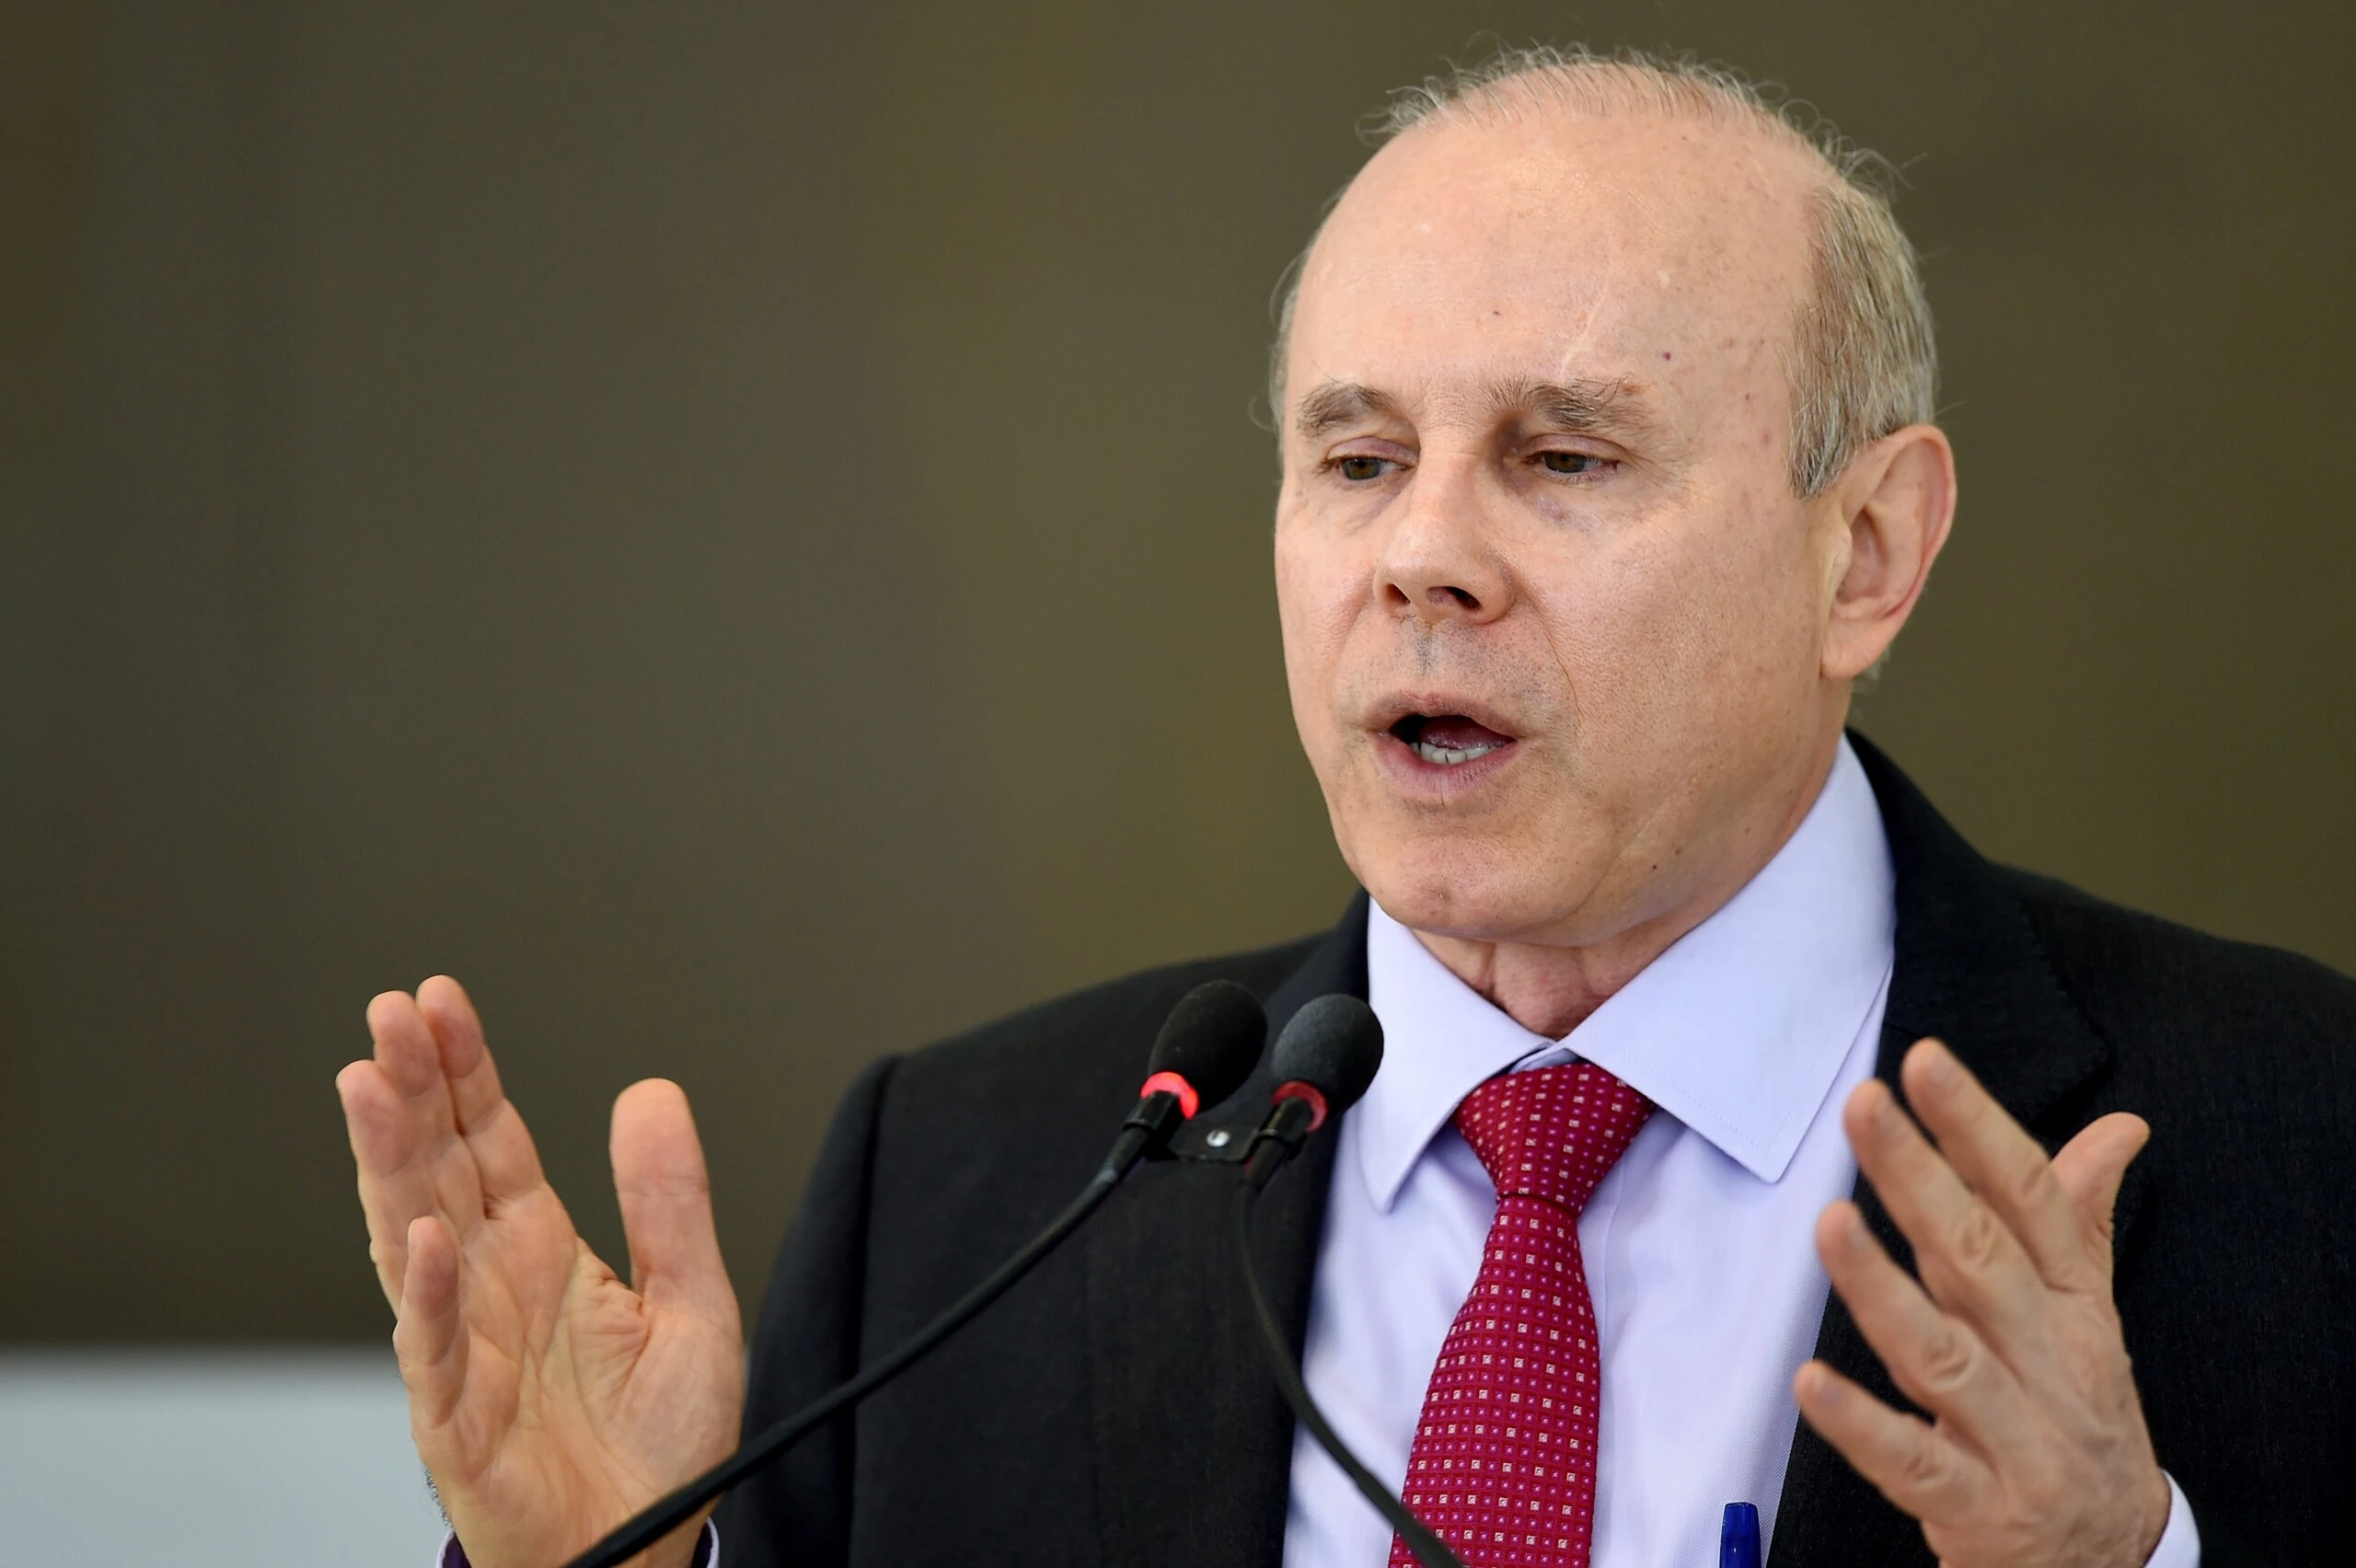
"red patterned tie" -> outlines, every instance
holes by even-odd
[[[1597,1333],[1576,1227],[1583,1206],[1652,1112],[1652,1103],[1600,1067],[1583,1063],[1504,1075],[1484,1083],[1461,1103],[1454,1121],[1498,1188],[1498,1204],[1473,1286],[1443,1343],[1424,1402],[1403,1494],[1406,1505],[1474,1568],[1586,1568],[1589,1559],[1596,1478],[1600,1369]],[[1416,1561],[1403,1540],[1393,1538],[1392,1568],[1415,1568]]]

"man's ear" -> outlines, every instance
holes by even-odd
[[[1958,497],[1953,451],[1944,432],[1930,424],[1912,424],[1876,442],[1858,455],[1833,486],[1833,525],[1839,532],[1830,560],[1833,577],[1819,673],[1827,679],[1854,679],[1874,666],[1907,620],[1948,534]]]

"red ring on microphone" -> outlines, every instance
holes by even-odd
[[[1276,1088],[1272,1093],[1272,1101],[1279,1102],[1288,1100],[1299,1100],[1308,1104],[1312,1113],[1308,1131],[1315,1132],[1328,1117],[1328,1105],[1324,1094],[1315,1086],[1303,1080],[1288,1080]]]
[[[1199,1109],[1199,1096],[1194,1087],[1183,1077],[1175,1072],[1165,1070],[1152,1074],[1140,1088],[1140,1099],[1160,1092],[1167,1092],[1176,1097],[1184,1118],[1192,1119]]]

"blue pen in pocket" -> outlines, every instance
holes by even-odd
[[[1724,1511],[1720,1547],[1719,1568],[1761,1568],[1761,1552],[1760,1522],[1757,1507],[1747,1501],[1727,1504]]]

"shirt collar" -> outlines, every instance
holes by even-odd
[[[1387,1211],[1425,1148],[1473,1087],[1529,1058],[1562,1059],[1564,1048],[1611,1071],[1764,1182],[1779,1180],[1814,1119],[1891,969],[1894,875],[1872,786],[1844,737],[1825,786],[1792,838],[1735,896],[1660,955],[1559,1043],[1528,1031],[1470,988],[1378,905],[1369,912],[1369,997],[1385,1030],[1385,1061],[1354,1117],[1361,1173],[1375,1203]]]

